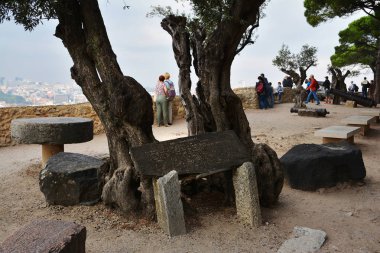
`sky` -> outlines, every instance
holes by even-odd
[[[263,72],[273,84],[282,80],[285,75],[272,65],[272,60],[277,54],[282,44],[287,44],[292,52],[299,52],[302,45],[307,44],[317,47],[318,66],[310,69],[308,74],[314,74],[317,80],[323,80],[326,75],[330,57],[334,52],[334,46],[338,45],[338,32],[346,28],[348,24],[364,14],[355,12],[351,17],[337,19],[324,23],[315,28],[310,26],[303,15],[304,9],[302,0],[271,0],[265,10],[266,16],[260,22],[260,26],[256,31],[257,39],[254,45],[247,47],[236,57],[232,66],[231,83],[233,87],[249,86],[255,83],[258,75]],[[160,27],[160,17],[147,18],[146,14],[150,11],[152,5],[168,5],[180,7],[174,0],[124,1],[131,6],[128,10],[123,10],[123,1],[98,0],[111,43],[124,74],[133,77],[145,87],[153,87],[159,75],[165,72],[171,73],[172,79],[176,84],[178,72],[171,46],[171,36]],[[24,31],[23,27],[12,22],[5,22],[0,25],[0,76],[9,79],[20,77],[33,81],[40,81],[52,83],[74,83],[70,76],[70,68],[73,63],[67,51],[60,40],[53,36],[57,22],[56,20],[46,21],[32,32]],[[363,76],[347,79],[359,83]],[[368,71],[364,73],[369,79],[373,79],[373,74]],[[194,84],[197,79],[193,79]]]

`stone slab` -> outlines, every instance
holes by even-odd
[[[26,253],[30,252],[46,253],[50,252],[59,253],[69,253],[73,252],[78,253],[85,253],[86,229],[84,226],[76,224],[72,222],[53,220],[35,220],[25,226],[17,231],[5,240],[0,246],[0,252],[5,253]]]
[[[235,193],[237,215],[241,221],[247,224],[255,227],[259,227],[262,223],[258,192],[257,182],[255,170],[253,164],[250,162],[246,162],[241,166],[234,171],[233,176],[233,182]]]
[[[363,110],[365,111],[360,111],[360,114],[366,116],[375,116],[379,117],[380,115],[380,110]]]
[[[360,132],[360,127],[344,126],[329,126],[331,127],[324,128],[319,130],[315,132],[315,136],[333,138],[346,139]]]
[[[304,227],[295,227],[293,231],[293,238],[286,240],[281,246],[277,253],[310,253],[317,252],[322,246],[324,242],[327,235],[325,231],[312,229]]]
[[[349,100],[347,100],[345,104],[346,107],[355,108],[357,107],[357,102]]]
[[[380,110],[374,110],[376,109],[372,110],[360,111],[360,114],[363,115],[368,116],[372,116],[376,117],[376,122],[379,123],[380,121]]]
[[[146,144],[141,146],[131,148],[131,156],[137,170],[142,174],[148,176],[162,176],[175,169],[179,175],[190,174],[198,174],[209,173],[215,171],[227,170],[236,168],[245,162],[251,159],[249,153],[233,131],[227,131],[223,132],[216,132],[155,143]]]
[[[12,120],[11,125],[11,136],[16,143],[35,144],[59,144],[80,143],[92,140],[93,136],[93,119],[73,117],[43,117],[41,118],[21,118]]]
[[[350,116],[342,120],[342,124],[343,123],[350,125],[368,125],[375,122],[376,121],[376,117],[375,116],[357,115],[352,115],[354,116]]]
[[[173,170],[166,175],[157,179],[153,180],[155,202],[156,206],[157,219],[160,226],[170,237],[181,235],[186,233],[186,229],[185,224],[183,207],[181,197],[180,184],[178,178],[178,173]]]

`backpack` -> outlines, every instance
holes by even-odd
[[[259,82],[260,83],[257,83],[256,87],[256,91],[259,95],[260,94],[264,92],[264,86],[263,82]]]
[[[318,81],[316,81],[316,86],[315,87],[317,92],[319,90],[320,86]]]
[[[176,94],[174,84],[171,80],[165,80],[165,84],[167,88],[168,92],[168,100],[173,100],[175,98]]]

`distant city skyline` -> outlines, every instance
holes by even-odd
[[[318,66],[309,70],[308,74],[314,74],[318,80],[323,80],[327,73],[327,66],[330,61],[329,57],[334,53],[334,46],[338,46],[338,32],[346,28],[348,24],[364,14],[357,13],[348,18],[338,19],[322,24],[317,29],[310,26],[303,15],[303,1],[299,0],[294,1],[279,0],[270,2],[265,10],[266,17],[260,21],[260,26],[255,33],[259,36],[254,45],[247,47],[241,54],[237,56],[232,66],[231,82],[233,86],[247,86],[255,83],[257,76],[261,73],[265,73],[269,80],[275,83],[282,80],[285,75],[272,65],[272,61],[283,43],[288,45],[291,51],[298,52],[303,44],[309,44],[318,48]],[[104,0],[99,1],[110,40],[124,74],[133,77],[145,87],[154,87],[158,76],[164,72],[172,73],[172,79],[177,83],[178,70],[174,58],[171,46],[171,38],[160,26],[160,18],[146,18],[145,16],[151,9],[150,5],[176,5],[174,0],[157,1],[159,0],[131,2],[131,9],[123,10],[121,2],[110,2]],[[0,25],[0,75],[7,78],[20,77],[31,80],[52,83],[74,83],[70,76],[70,69],[72,61],[61,41],[53,36],[57,20],[46,21],[31,32],[24,31],[23,27],[12,22],[5,22]],[[364,75],[352,78],[348,78],[347,83],[352,80],[358,83]],[[373,79],[372,73],[367,72],[368,79]],[[193,77],[193,84],[197,79]]]

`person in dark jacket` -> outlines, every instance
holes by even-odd
[[[323,86],[325,90],[325,94],[326,98],[325,99],[325,103],[331,103],[331,96],[330,98],[331,94],[330,95],[331,82],[329,80],[328,76],[326,76],[324,81]]]

